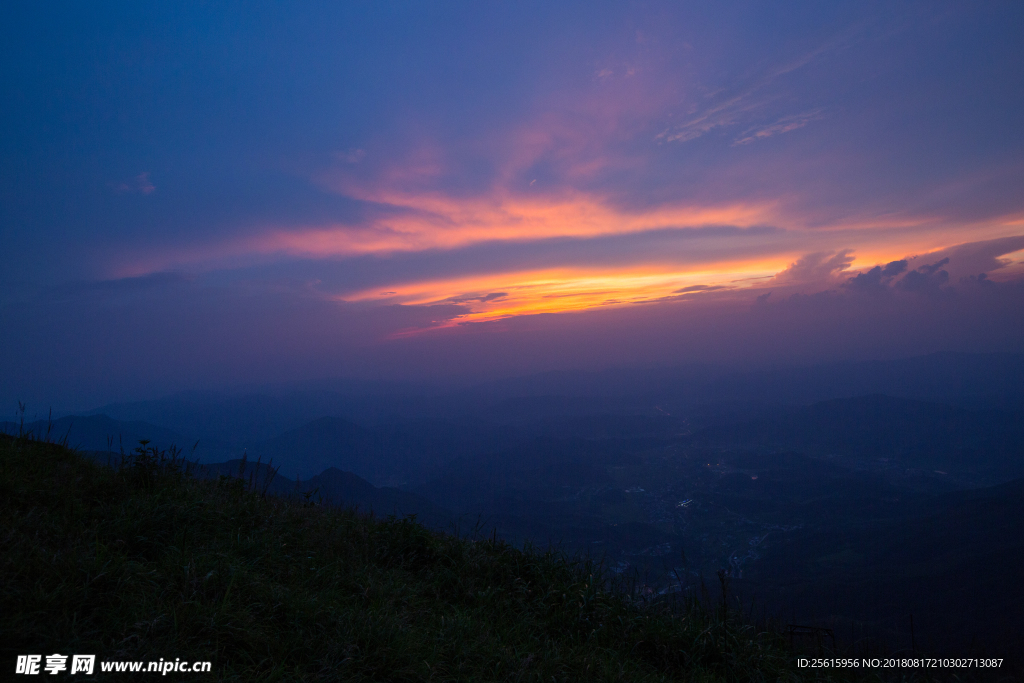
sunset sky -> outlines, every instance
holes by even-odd
[[[0,400],[71,405],[152,396],[171,391],[343,377],[469,381],[555,369],[716,363],[749,365],[906,356],[941,351],[1024,351],[1024,6],[1020,3],[586,2],[7,3],[0,26],[0,245]]]

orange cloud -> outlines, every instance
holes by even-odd
[[[576,269],[556,269],[507,273],[410,283],[382,292],[369,290],[337,298],[349,301],[373,301],[414,305],[458,303],[466,307],[468,312],[448,322],[446,326],[470,322],[483,322],[520,315],[569,312],[597,307],[646,303],[673,298],[690,297],[710,292],[750,286],[770,277],[784,266],[783,262],[760,262],[716,264],[710,268],[685,271],[649,267],[629,269],[592,270]]]
[[[337,300],[406,305],[459,304],[466,312],[442,323],[441,327],[519,316],[645,303],[674,298],[720,296],[763,285],[804,289],[830,286],[866,267],[963,244],[967,235],[984,239],[1022,233],[1020,216],[973,226],[942,224],[928,218],[885,216],[814,229],[801,228],[738,236],[709,233],[698,240],[685,241],[667,251],[648,251],[593,266],[578,262],[533,269],[526,263],[452,277],[409,276],[362,290],[337,294]],[[271,231],[220,247],[221,254],[269,257],[334,258],[454,250],[485,242],[532,242],[555,238],[583,239],[643,233],[657,228],[722,225],[749,227],[780,222],[791,224],[778,203],[666,206],[640,211],[626,211],[581,192],[558,197],[500,192],[461,199],[438,192],[416,192],[385,188],[360,191],[359,198],[383,208],[381,215],[361,225]]]
[[[309,257],[327,257],[458,248],[489,241],[529,241],[562,237],[581,238],[642,232],[658,228],[724,225],[747,227],[765,224],[774,216],[774,203],[739,203],[716,206],[681,206],[634,212],[623,212],[582,194],[562,199],[505,196],[501,197],[453,198],[436,193],[414,194],[380,190],[357,197],[387,207],[394,213],[374,220],[370,225],[358,227],[344,226],[272,231],[252,241],[248,248],[264,253],[281,253]]]

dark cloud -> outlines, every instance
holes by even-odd
[[[989,273],[1003,269],[1010,265],[1010,260],[1004,257],[1009,254],[1024,249],[1024,234],[990,240],[969,242],[926,254],[910,259],[909,268],[915,269],[944,258],[949,258],[946,269],[950,274],[952,280],[975,275],[982,272]]]
[[[955,290],[949,285],[955,279],[963,286],[991,286],[993,282],[987,274],[989,270],[1002,270],[1012,265],[1005,255],[1024,248],[1024,236],[1010,237],[962,244],[913,258],[890,262],[884,266],[878,266],[848,279],[842,286],[847,291],[861,293],[899,291],[932,296],[950,296]],[[901,279],[895,279],[901,273],[906,273]]]
[[[950,257],[945,257],[933,263],[923,265],[906,273],[901,279],[895,280],[896,276],[907,271],[907,260],[893,261],[884,266],[878,266],[848,279],[841,287],[847,291],[857,293],[885,293],[894,290],[932,296],[945,296],[951,294],[952,290],[946,287],[950,280],[949,272],[942,268],[950,263]]]
[[[888,291],[888,286],[892,278],[906,270],[907,260],[889,262],[885,267],[877,266],[866,272],[857,275],[847,280],[842,286],[852,291],[863,292],[879,292]]]
[[[923,266],[917,269],[917,271],[927,276],[930,276],[937,272],[941,267],[947,265],[951,260],[947,257],[932,264]]]
[[[899,260],[888,263],[882,271],[881,275],[884,277],[891,277],[904,272],[907,268],[907,260]]]
[[[907,273],[903,278],[896,282],[895,286],[904,291],[933,296],[945,296],[951,294],[953,290],[944,288],[950,280],[949,273],[941,268],[951,260],[947,257],[932,264],[925,265]]]
[[[989,279],[986,273],[981,273],[975,276],[968,276],[960,279],[960,285],[967,287],[972,287],[972,286],[989,288],[996,287],[996,283]]]

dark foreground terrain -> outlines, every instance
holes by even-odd
[[[372,518],[295,499],[262,496],[238,478],[198,479],[154,449],[136,452],[130,463],[117,468],[103,467],[58,445],[0,435],[0,513],[4,519],[0,551],[0,636],[6,673],[14,672],[17,654],[96,653],[98,661],[210,660],[213,672],[203,680],[344,680],[348,681],[481,680],[550,681],[761,680],[814,679],[798,669],[778,632],[742,626],[733,615],[700,603],[660,602],[613,590],[594,564],[567,560],[556,554],[515,548],[499,540],[458,538],[434,532],[410,520]]]
[[[315,391],[282,395],[182,396],[105,408],[109,413],[0,424],[0,431],[66,441],[88,460],[114,466],[141,439],[153,439],[148,447],[190,446],[190,457],[200,458],[188,480],[163,479],[169,491],[187,491],[217,516],[232,501],[220,477],[242,478],[244,488],[279,497],[263,504],[278,520],[301,514],[334,519],[325,507],[353,508],[381,517],[414,515],[424,538],[483,537],[501,557],[578,557],[588,585],[623,589],[649,606],[720,604],[720,577],[726,581],[730,608],[750,621],[807,627],[792,647],[848,656],[890,655],[1004,659],[1003,675],[1020,671],[1024,628],[1024,540],[1018,528],[1024,506],[1024,356],[914,358],[898,363],[821,368],[732,381],[643,377],[618,394],[597,392],[615,377],[602,375],[573,388],[561,374],[543,382],[457,397]],[[194,538],[185,529],[239,525],[238,511],[219,521],[191,517],[163,533],[176,553]],[[134,466],[88,475],[120,491]],[[60,483],[53,493],[35,493],[39,501],[76,500],[81,493]],[[524,546],[555,549],[555,554],[513,553]],[[27,501],[26,483],[12,477],[9,486]],[[339,512],[355,529],[379,528]],[[210,568],[202,573],[204,585],[224,578]],[[134,542],[111,531],[115,550]],[[218,557],[234,556],[216,543],[208,549]],[[268,550],[260,571],[280,556]],[[27,514],[12,501],[11,520]],[[705,609],[695,622],[716,624]],[[678,675],[677,669],[654,668],[658,675]],[[530,644],[522,656],[540,656]],[[724,676],[720,663],[708,669]]]

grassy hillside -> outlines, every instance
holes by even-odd
[[[137,456],[134,464],[116,470],[100,466],[60,446],[0,435],[0,640],[5,671],[14,671],[15,654],[95,653],[98,660],[211,660],[215,680],[473,681],[478,680],[538,681],[783,680],[795,679],[794,660],[778,636],[723,621],[721,609],[705,609],[696,604],[676,613],[606,589],[597,567],[550,553],[516,549],[499,541],[461,539],[432,532],[411,520],[373,519],[300,501],[260,496],[237,479],[203,480],[188,476],[154,451]]]

